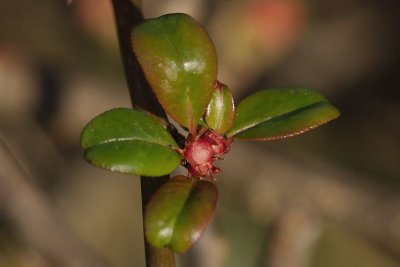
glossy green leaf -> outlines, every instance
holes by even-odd
[[[187,128],[193,133],[196,129],[197,123],[207,108],[217,77],[217,59],[215,49],[209,37],[202,27],[192,18],[185,14],[168,14],[158,18],[146,20],[132,30],[132,38],[133,48],[146,77],[155,93],[159,101],[168,114],[180,124]]]
[[[214,183],[194,178],[190,178],[183,176],[176,176],[161,187],[152,197],[146,208],[144,224],[145,224],[145,234],[149,243],[155,247],[159,247],[169,246],[173,251],[181,253],[189,249],[193,243],[197,241],[206,228],[215,210],[218,197],[218,192]]]
[[[299,134],[317,127],[339,116],[340,112],[325,99],[321,94],[314,90],[306,89],[272,89],[261,91],[251,95],[246,98],[239,104],[237,108],[233,127],[228,131],[227,136],[240,139],[257,140],[271,140],[285,138]]]
[[[93,165],[113,171],[137,175],[154,176],[158,176],[167,174],[173,171],[180,163],[180,155],[172,149],[178,147],[174,140],[167,131],[157,120],[143,112],[136,110],[124,108],[119,108],[108,111],[98,116],[88,123],[84,129],[81,136],[81,145],[85,150],[84,157]]]
[[[213,93],[209,104],[206,112],[205,119],[209,127],[219,133],[223,134],[232,127],[233,123],[234,113],[234,103],[232,95],[229,88],[223,84],[217,83],[216,88]]]

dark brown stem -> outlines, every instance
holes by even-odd
[[[139,107],[149,111],[161,117],[166,118],[166,115],[162,108],[159,104],[146,80],[134,54],[132,48],[131,33],[132,27],[142,22],[143,18],[140,8],[134,5],[131,0],[113,0],[114,13],[116,22],[120,49],[126,77],[131,98],[132,104],[135,107]]]
[[[166,119],[166,114],[159,104],[146,80],[134,54],[132,48],[131,33],[132,27],[142,22],[143,18],[140,8],[134,4],[132,0],[112,0],[118,35],[120,50],[126,76],[131,99],[133,107],[139,107]],[[175,267],[175,260],[173,252],[168,249],[156,249],[150,246],[145,238],[146,267]],[[169,175],[155,178],[141,177],[141,182],[142,204],[143,210],[153,194],[162,184],[169,180]]]

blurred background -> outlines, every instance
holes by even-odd
[[[274,87],[310,87],[321,91],[343,113],[339,119],[307,134],[286,140],[266,143],[236,142],[231,151],[219,165],[224,171],[218,177],[220,196],[216,215],[203,238],[187,255],[178,257],[179,266],[204,267],[391,267],[400,266],[400,92],[399,87],[400,53],[399,1],[347,0],[190,0],[142,0],[144,16],[153,17],[172,12],[185,12],[196,18],[208,31],[215,44],[219,58],[219,80],[229,85],[237,101],[256,90]],[[91,118],[107,109],[131,106],[117,44],[110,0],[75,0],[69,5],[64,1],[0,0],[0,267],[95,266],[144,267],[139,179],[98,169],[84,162],[79,144],[79,132]]]

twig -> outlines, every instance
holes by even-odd
[[[129,90],[133,107],[139,107],[166,119],[166,115],[158,102],[144,77],[143,73],[132,50],[131,37],[131,28],[144,20],[139,7],[130,0],[112,0],[117,28],[120,49],[123,62]],[[174,254],[168,249],[154,249],[145,241],[146,265],[149,267],[158,267],[160,266],[171,267],[175,266],[175,261]],[[142,206],[144,212],[144,208],[155,191],[163,184],[169,180],[169,175],[155,178],[141,177]]]
[[[129,0],[113,0],[114,13],[116,22],[121,55],[124,66],[125,73],[130,94],[132,105],[149,111],[161,117],[166,118],[166,114],[158,102],[153,92],[148,84],[133,52],[131,38],[131,31],[133,27],[143,21],[143,17],[139,7],[135,5]]]
[[[322,229],[318,214],[305,204],[301,204],[297,203],[287,208],[282,210],[281,214],[276,217],[273,224],[273,232],[270,238],[264,258],[264,262],[263,266],[278,267],[303,267],[310,266],[310,262],[315,244],[318,240]]]
[[[0,135],[0,161],[2,165],[0,169],[0,201],[3,205],[1,206],[12,221],[28,244],[56,266],[65,267],[104,267],[109,265],[104,263],[82,246],[62,224],[57,216],[56,212],[49,201],[35,184],[31,182],[29,178],[6,144],[5,140]]]
[[[284,153],[280,154],[279,150],[272,152],[255,146],[251,147],[245,144],[237,143],[235,148],[232,152],[232,158],[240,159],[230,164],[229,168],[224,168],[224,175],[230,178],[230,185],[234,184],[244,191],[247,187],[249,205],[255,215],[260,216],[264,220],[278,216],[278,211],[285,210],[290,203],[307,203],[314,212],[320,217],[345,226],[361,234],[381,247],[392,256],[398,257],[400,250],[400,213],[399,209],[400,197],[394,193],[383,192],[375,187],[364,182],[360,183],[366,177],[360,177],[355,174],[326,163],[322,163],[320,159],[313,158],[311,163]],[[252,183],[242,179],[249,172],[248,166],[257,166],[257,172],[252,177]]]

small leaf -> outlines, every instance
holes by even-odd
[[[84,129],[81,136],[81,145],[85,150],[84,157],[94,165],[108,170],[137,175],[154,176],[158,176],[167,174],[173,171],[180,163],[180,155],[172,149],[178,147],[174,140],[162,125],[152,117],[140,111],[124,108],[119,108],[108,111],[94,118]]]
[[[299,134],[317,127],[339,116],[340,112],[325,99],[321,94],[314,90],[306,89],[271,89],[261,91],[251,95],[246,98],[238,105],[233,127],[228,131],[227,136],[240,139],[257,140],[271,140],[285,138]]]
[[[233,123],[234,113],[234,104],[232,95],[229,88],[225,85],[217,82],[216,88],[213,93],[209,104],[206,112],[205,119],[209,127],[219,133],[223,134],[232,127]]]
[[[187,128],[193,133],[196,129],[197,123],[207,108],[217,77],[217,58],[215,49],[209,37],[202,27],[192,18],[185,14],[168,14],[158,18],[146,20],[132,30],[132,38],[133,48],[146,77],[155,93],[159,101],[168,114],[177,122]]]
[[[189,249],[193,243],[197,241],[206,228],[211,218],[214,213],[218,196],[218,192],[214,183],[194,178],[190,178],[183,176],[176,176],[162,186],[152,197],[146,208],[145,217],[145,234],[148,241],[153,246],[158,248],[168,246],[174,251],[181,253]]]

